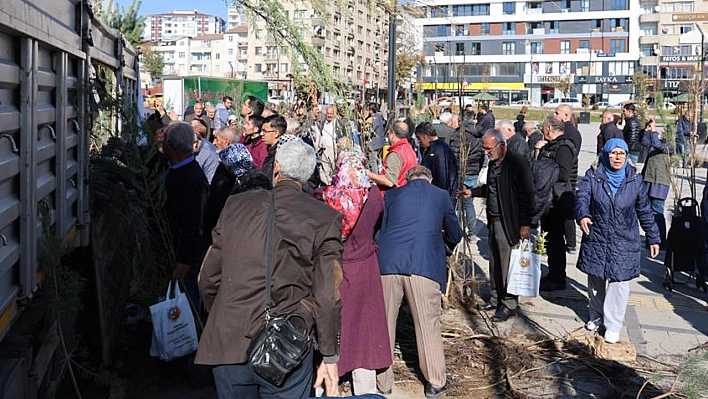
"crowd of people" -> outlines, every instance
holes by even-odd
[[[518,312],[518,298],[505,290],[512,248],[539,229],[547,232],[548,273],[541,281],[542,292],[566,289],[566,254],[576,252],[576,228],[582,232],[578,268],[588,275],[589,311],[586,329],[603,329],[606,342],[617,343],[629,295],[629,281],[639,275],[641,258],[639,225],[644,230],[651,257],[656,257],[667,236],[663,207],[669,189],[665,158],[673,149],[651,121],[641,130],[631,105],[624,107],[624,131],[618,128],[611,112],[603,113],[598,142],[598,159],[582,177],[577,166],[582,139],[570,106],[561,105],[537,127],[522,111],[517,121],[496,120],[490,107],[467,107],[458,114],[446,110],[439,115],[440,124],[403,118],[385,120],[374,103],[365,107],[363,125],[342,116],[334,106],[295,109],[283,116],[256,97],[246,97],[236,116],[231,97],[225,96],[217,106],[197,101],[180,122],[159,107],[148,120],[166,164],[167,214],[176,258],[173,279],[182,280],[193,303],[206,320],[195,362],[212,367],[219,398],[307,398],[314,387],[323,387],[325,395],[337,395],[340,378],[350,379],[354,395],[391,393],[394,383],[392,363],[398,313],[404,297],[412,313],[420,368],[427,383],[424,391],[427,398],[438,398],[449,390],[440,329],[441,299],[447,285],[447,257],[464,236],[480,235],[473,197],[485,198],[489,245],[491,295],[479,309],[493,312],[492,322],[503,323]],[[304,361],[290,373],[282,386],[275,386],[254,372],[248,363],[249,346],[267,318],[299,315],[315,342]],[[638,175],[635,164],[643,146],[650,150],[643,172]],[[267,245],[270,206],[274,209],[271,247]],[[271,270],[270,304],[266,304],[266,273]],[[456,211],[465,209],[462,224]]]

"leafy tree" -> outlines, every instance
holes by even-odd
[[[153,81],[159,81],[162,75],[163,75],[164,63],[163,57],[161,52],[153,50],[151,46],[145,46],[142,52],[141,56],[143,65],[145,70],[150,76]]]
[[[143,0],[133,0],[127,9],[123,6],[114,6],[113,0],[109,0],[108,5],[105,10],[99,9],[99,16],[104,23],[110,27],[119,30],[125,36],[127,41],[135,47],[141,42],[143,33],[145,26],[145,17],[138,14]]]
[[[569,76],[565,76],[554,85],[554,87],[562,92],[563,97],[569,97],[571,91],[573,87],[573,83],[570,78]]]
[[[405,85],[407,86],[407,82],[411,79],[413,70],[418,63],[423,63],[425,58],[421,51],[422,38],[417,36],[417,31],[412,24],[410,18],[411,16],[402,9],[398,19],[398,25],[396,33],[396,59],[395,72],[396,86],[399,87]]]

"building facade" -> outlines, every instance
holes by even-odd
[[[641,14],[639,18],[640,28],[640,64],[642,69],[650,78],[650,92],[662,92],[665,99],[670,99],[688,91],[690,82],[697,71],[704,69],[701,43],[703,39],[701,31],[705,32],[708,28],[708,2],[699,0],[668,1],[662,0],[641,0]]]
[[[282,3],[290,20],[300,25],[302,37],[316,48],[323,56],[325,64],[331,66],[335,72],[349,80],[358,93],[364,93],[369,98],[380,98],[387,85],[388,29],[388,13],[383,8],[362,0],[348,0],[343,8],[341,3],[329,3],[330,21],[325,21],[307,1],[286,1]],[[298,62],[302,71],[308,71],[300,56],[291,53],[289,47],[285,47],[282,39],[270,35],[265,28],[265,21],[259,20],[252,24],[248,39],[247,67],[244,77],[248,79],[273,81],[270,88],[273,95],[280,94],[289,83],[289,75],[293,70],[293,62]]]
[[[226,67],[227,63],[224,54],[224,34],[212,34],[193,37],[182,37],[175,40],[159,42],[153,45],[153,50],[162,53],[164,62],[164,76],[194,76],[230,77],[230,68]]]
[[[142,39],[153,42],[158,42],[171,41],[183,37],[193,37],[214,34],[221,34],[224,30],[225,22],[221,17],[201,13],[197,11],[182,11],[176,10],[169,13],[147,15],[145,28]]]
[[[427,65],[422,72],[422,88],[429,98],[444,95],[457,95],[460,85],[466,97],[482,91],[488,91],[496,96],[500,104],[527,100],[533,105],[540,105],[559,97],[572,97],[582,101],[585,94],[592,103],[603,101],[613,103],[629,99],[633,92],[632,77],[639,58],[639,0],[564,0],[552,1],[536,0],[514,1],[476,0],[435,0],[422,8],[421,17],[416,20],[424,30],[424,49]]]
[[[232,5],[227,7],[227,19],[226,26],[225,30],[231,30],[237,28],[242,27],[247,25],[247,14],[244,8],[245,7]]]

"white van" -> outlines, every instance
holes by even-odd
[[[578,99],[574,98],[554,98],[544,104],[544,108],[556,108],[558,105],[565,104],[569,105],[572,108],[582,108],[582,103]]]

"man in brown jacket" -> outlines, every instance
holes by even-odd
[[[199,277],[199,283],[209,315],[208,321],[200,341],[195,363],[216,366],[213,371],[219,398],[306,398],[310,396],[312,377],[313,349],[303,363],[290,374],[281,387],[274,386],[253,372],[247,362],[247,348],[265,323],[265,263],[266,243],[268,210],[271,205],[269,193],[263,189],[230,196],[213,231],[213,244],[206,256]],[[340,330],[340,297],[338,288],[342,278],[340,259],[343,247],[341,239],[341,216],[331,208],[302,193],[302,186],[313,173],[316,161],[314,149],[299,139],[281,145],[277,153],[274,165],[275,226],[273,240],[276,250],[273,258],[271,308],[270,314],[275,317],[296,313],[305,317],[311,329],[315,324],[318,349],[324,359],[317,372],[316,387],[325,382],[327,396],[336,396],[338,388],[338,338]]]

